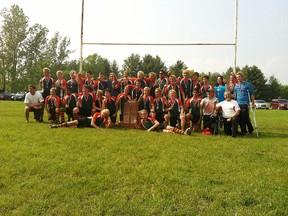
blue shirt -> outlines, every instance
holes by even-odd
[[[226,90],[226,86],[222,86],[218,85],[220,86],[215,86],[214,88],[216,92],[216,96],[219,102],[223,101],[225,100],[224,95],[224,94]]]
[[[236,99],[236,100],[239,105],[243,105],[245,104],[249,105],[250,103],[248,93],[249,91],[250,96],[254,95],[254,90],[252,84],[248,82],[244,82],[242,83],[236,84],[235,89],[234,87],[234,92]]]

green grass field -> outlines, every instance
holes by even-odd
[[[222,134],[218,136],[210,136],[199,134],[188,136],[116,128],[112,129],[94,129],[90,128],[78,129],[68,128],[48,129],[48,123],[25,122],[24,111],[24,103],[18,102],[0,101],[0,111],[1,115],[0,124],[1,139],[0,146],[0,215],[7,215],[246,215],[288,215],[288,111],[283,110],[256,110],[259,133],[259,138],[254,134],[236,138],[228,137]]]

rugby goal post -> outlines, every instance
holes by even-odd
[[[80,60],[79,71],[82,71],[83,55],[83,45],[103,45],[108,46],[106,45],[115,46],[234,46],[234,54],[233,71],[236,72],[237,58],[237,46],[238,40],[237,42],[238,36],[238,0],[235,0],[235,17],[234,42],[222,43],[120,43],[114,42],[116,43],[95,42],[85,42],[84,43],[83,38],[84,10],[84,1],[86,0],[82,0],[81,24],[80,49]]]

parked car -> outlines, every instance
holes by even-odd
[[[11,93],[11,98],[9,99],[13,101],[14,99],[15,101],[15,93]]]
[[[5,100],[5,97],[4,92],[0,92],[0,100]]]
[[[254,101],[255,105],[255,108],[258,109],[269,109],[269,103],[265,102],[267,101],[261,100],[256,100]]]
[[[276,109],[283,110],[288,108],[288,100],[286,99],[273,99],[271,102],[271,106],[270,104],[271,109]]]
[[[17,92],[14,97],[14,100],[20,101],[24,101],[26,93],[27,92],[22,91],[21,92]]]
[[[11,100],[12,94],[12,93],[5,91],[2,90],[0,94],[0,100]]]
[[[11,100],[12,94],[12,93],[6,91],[4,92],[6,100]]]

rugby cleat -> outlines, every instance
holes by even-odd
[[[189,127],[185,130],[184,135],[191,135],[192,131],[190,127]]]

